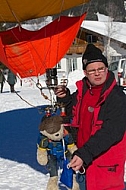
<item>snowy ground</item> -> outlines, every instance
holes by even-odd
[[[44,190],[46,189],[46,185],[48,180],[48,176],[46,168],[39,165],[36,160],[36,145],[38,134],[38,126],[42,117],[44,113],[43,105],[50,105],[50,101],[44,99],[36,85],[36,81],[29,79],[23,79],[23,84],[24,85],[20,86],[20,81],[16,82],[15,89],[19,95],[10,92],[9,86],[7,82],[5,83],[3,92],[0,96],[0,156],[0,190]],[[69,84],[71,90],[75,90],[75,85],[71,84],[76,80],[71,77]],[[60,189],[65,190],[66,188],[60,183]],[[44,93],[49,96],[49,91],[44,89]],[[46,86],[44,81],[40,80],[42,86]],[[77,79],[81,76],[79,72],[79,76],[77,73]]]
[[[47,182],[49,177],[46,168],[39,165],[36,160],[36,145],[38,134],[38,126],[42,117],[44,113],[43,106],[51,103],[42,97],[40,90],[36,86],[34,82],[30,79],[24,79],[23,82],[23,86],[20,86],[20,81],[16,82],[15,89],[21,97],[14,93],[10,93],[9,89],[9,85],[5,82],[4,91],[0,96],[0,157],[0,190],[45,190]],[[75,81],[82,78],[82,73],[77,72],[70,76],[68,86],[73,92],[75,89],[75,84],[74,86]],[[67,189],[61,184],[59,184],[61,190]],[[44,90],[45,94],[49,96],[48,90]],[[39,81],[44,85],[46,84],[43,81]],[[25,101],[21,100],[24,99]]]

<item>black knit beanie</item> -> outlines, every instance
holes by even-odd
[[[102,62],[104,63],[106,67],[108,67],[108,63],[106,57],[103,55],[101,50],[94,45],[92,44],[88,44],[84,53],[82,57],[83,70],[85,70],[87,65],[94,62]]]

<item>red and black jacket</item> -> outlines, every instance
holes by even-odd
[[[115,186],[120,186],[117,189],[123,188],[122,183],[123,185],[124,164],[126,157],[126,137],[125,133],[126,129],[126,96],[121,88],[116,84],[113,72],[109,72],[109,75],[103,87],[98,103],[94,109],[94,116],[92,124],[92,128],[90,137],[86,143],[73,154],[80,156],[79,157],[84,161],[84,165],[87,169],[87,182],[88,190],[97,190],[107,188],[109,188],[114,182]],[[78,89],[75,93],[71,95],[69,94],[61,101],[66,102],[67,109],[67,113],[73,117],[73,123],[75,126],[79,126],[79,113],[82,99],[89,87],[87,84],[87,78],[85,78],[77,84]],[[92,175],[97,176],[100,180],[102,176],[101,187],[97,186],[95,182],[91,181],[94,180]],[[105,182],[107,177],[109,178],[110,184]],[[71,106],[74,111],[74,115],[70,114],[72,113]],[[115,176],[111,175],[113,174],[117,175],[117,180]],[[119,175],[120,177],[120,183],[119,180]],[[90,184],[94,184],[93,186]],[[84,120],[85,119],[83,115]],[[80,138],[82,137],[77,137]]]

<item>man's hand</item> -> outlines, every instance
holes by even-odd
[[[55,95],[60,98],[62,98],[66,96],[66,87],[62,85],[58,85],[54,90]]]
[[[83,167],[83,162],[81,158],[76,155],[75,155],[71,161],[70,160],[69,167],[70,167],[75,171],[79,171],[80,168]]]

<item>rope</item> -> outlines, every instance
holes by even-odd
[[[48,97],[48,96],[43,93],[42,90],[44,89],[40,83],[39,82],[36,84],[37,88],[39,88],[40,91],[42,96],[47,100],[51,101]],[[45,89],[47,89],[46,87]]]
[[[83,3],[80,13],[80,15],[82,15],[84,11],[84,9],[85,3]],[[82,34],[82,30],[81,29],[78,37],[80,40],[80,38]],[[91,2],[89,2],[89,6],[87,8],[86,12],[87,14],[91,3]],[[79,40],[76,45],[77,45],[77,49],[79,46]]]
[[[55,103],[54,99],[52,100],[48,99],[50,98],[41,91],[44,89],[49,89],[47,87],[43,88],[41,84],[39,83],[36,84],[36,85],[39,89],[41,93],[41,94],[44,98],[52,103],[52,107],[54,108],[55,104],[57,107],[58,105],[59,107],[58,103],[57,106],[56,104],[56,101]],[[14,93],[22,100],[32,107],[37,109],[40,114],[41,114],[41,108],[37,108],[39,107],[32,104],[26,100],[20,95],[19,95],[17,91],[14,90]],[[4,75],[3,71],[1,69],[2,76],[3,74],[4,79],[8,84],[9,85],[8,81],[7,80]],[[53,95],[51,95],[51,88],[50,90],[49,88],[50,96],[52,96],[52,99],[53,97]],[[31,79],[35,84],[35,82],[31,77]],[[17,77],[20,79],[18,76]]]
[[[35,108],[37,107],[35,106],[34,105],[30,103],[26,100],[23,98],[22,99],[22,95],[21,97],[14,89],[14,91],[20,98],[20,99],[24,101],[29,105]]]
[[[19,21],[16,16],[16,15],[13,10],[12,10],[10,5],[9,4],[7,0],[6,1],[6,2],[11,12],[17,21],[20,27],[19,30],[20,28],[20,33],[21,31],[21,26]],[[37,107],[33,105],[24,99],[15,91],[16,94],[24,101],[28,104],[33,107]],[[62,0],[61,5],[61,7],[59,15],[59,19],[60,19],[64,3],[64,0]],[[50,101],[52,101],[47,97],[49,96],[47,96],[42,92],[42,88],[40,91],[41,91],[41,95],[46,99]],[[60,40],[60,36],[59,34],[58,39],[57,46],[59,47]],[[32,55],[31,56],[31,60],[33,60],[33,63],[35,67],[35,62]],[[44,67],[45,69],[46,67],[45,60],[42,64]],[[30,42],[34,49],[35,49],[35,50],[37,54],[37,49],[33,46],[32,42]],[[13,34],[18,41],[19,41],[19,40],[15,34],[14,35],[14,31]],[[23,66],[24,68],[26,67],[22,64],[21,60],[19,60],[20,62]],[[58,47],[57,49],[57,58],[58,56]],[[38,53],[38,56],[41,60],[41,58]],[[46,29],[45,31],[45,37],[46,35]],[[45,54],[45,58],[46,60],[46,56]],[[16,64],[15,62],[14,64]]]
[[[21,28],[21,24],[17,18],[15,13],[14,12],[11,8],[11,7],[8,2],[7,0],[6,1],[6,2],[8,6],[8,7],[15,18],[16,20],[19,25],[19,30],[21,33],[22,26]],[[45,70],[46,69],[46,65],[44,60],[43,63],[40,56],[41,55],[39,55],[37,50],[33,45],[31,41],[29,41],[31,45],[34,49],[39,58],[42,63],[42,66],[44,66]],[[20,41],[18,37],[17,37],[15,33],[11,30],[12,33],[15,38],[15,40],[16,38],[19,43]],[[31,61],[33,62],[34,68],[35,66],[35,62],[32,55],[31,56]],[[22,64],[22,63],[20,59],[18,59],[18,60],[22,65],[24,68],[26,67]],[[1,18],[3,18],[2,15],[1,14]],[[6,21],[4,19],[3,19],[4,21],[5,23]],[[45,56],[45,60],[46,60],[46,54]],[[15,63],[14,63],[15,65],[17,64]],[[46,33],[45,36],[46,38]],[[42,67],[40,69],[41,70]],[[35,69],[36,71],[36,68]],[[27,75],[28,77],[28,74]]]
[[[39,58],[42,63],[42,65],[40,69],[40,71],[43,66],[45,69],[47,68],[45,62],[46,61],[42,61],[40,56],[37,51],[37,49],[33,46],[32,42],[30,42],[32,47],[33,47],[37,54]],[[21,27],[20,23],[17,18],[15,13],[14,12],[11,8],[11,7],[8,2],[8,0],[6,0],[6,2],[10,10],[16,19],[19,24],[20,28],[19,28],[21,32]],[[59,18],[59,20],[63,9],[64,4],[64,0],[62,0],[60,9]],[[60,34],[58,37],[57,45],[59,48],[60,38]],[[32,56],[31,54],[31,62],[32,60],[34,67],[35,65],[35,61]],[[14,33],[13,31],[13,34],[18,41],[19,41],[19,40]],[[20,59],[18,61],[21,63],[24,68],[25,68]],[[58,47],[57,49],[57,59],[58,57]],[[45,54],[44,60],[46,60],[46,56]],[[46,35],[46,29],[45,31],[45,37]],[[14,64],[16,64],[15,62]],[[84,5],[83,6],[84,8]]]
[[[30,103],[21,96],[19,95],[17,91],[14,90],[14,93],[22,100],[32,107],[36,108],[40,114],[41,112],[40,113],[41,108],[37,108],[39,107],[33,105],[33,104]],[[7,80],[4,75],[3,71],[1,69],[1,72],[4,78],[5,82],[7,82],[8,84],[9,86],[9,84]]]
[[[66,160],[65,149],[65,142],[63,138],[62,139],[63,148],[64,154],[64,160]]]
[[[17,19],[16,15],[13,10],[12,10],[10,5],[7,0],[6,0],[8,7],[10,10],[12,14],[16,20],[20,27],[20,25],[21,25],[19,20]]]

